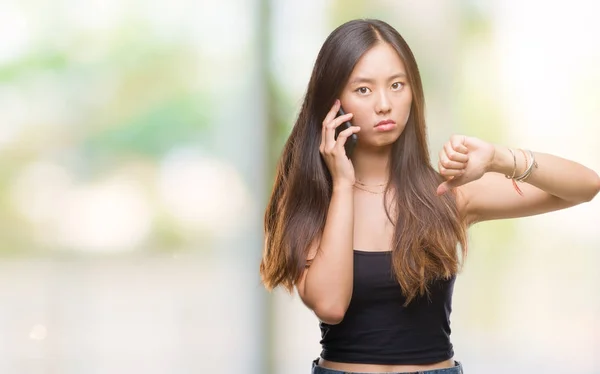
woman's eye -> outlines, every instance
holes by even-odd
[[[366,87],[361,87],[356,90],[356,91],[360,93],[361,94],[367,94],[370,90]]]
[[[392,87],[394,90],[398,90],[402,88],[404,84],[401,82],[396,82],[392,84]]]

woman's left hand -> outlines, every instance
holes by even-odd
[[[494,158],[495,152],[495,146],[476,138],[459,135],[454,135],[450,139],[444,146],[439,155],[438,167],[440,174],[448,179],[437,187],[437,195],[442,195],[451,189],[479,179],[488,171]]]

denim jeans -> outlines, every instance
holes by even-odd
[[[406,373],[384,373],[387,374],[463,374],[462,366],[459,361],[455,361],[455,366],[451,368],[437,369],[421,371]],[[318,366],[319,358],[312,362],[312,374],[366,374],[368,373],[347,372],[336,370],[331,369]]]

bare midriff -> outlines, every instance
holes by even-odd
[[[438,363],[426,365],[390,365],[368,364],[344,363],[328,361],[320,358],[319,362],[319,366],[330,369],[348,372],[373,373],[388,373],[392,372],[397,373],[407,373],[431,370],[450,368],[455,366],[454,360],[450,359]]]

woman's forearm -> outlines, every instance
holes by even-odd
[[[593,199],[600,190],[600,178],[596,172],[576,162],[545,153],[534,152],[536,165],[529,176],[525,181],[530,184],[564,200],[575,203],[587,202]],[[500,146],[495,146],[495,154],[489,170],[511,176],[514,170],[514,158],[508,148]],[[515,176],[522,175],[526,170],[526,165],[531,165],[530,154],[526,151],[514,150],[517,166]],[[526,156],[528,161],[526,164]]]

